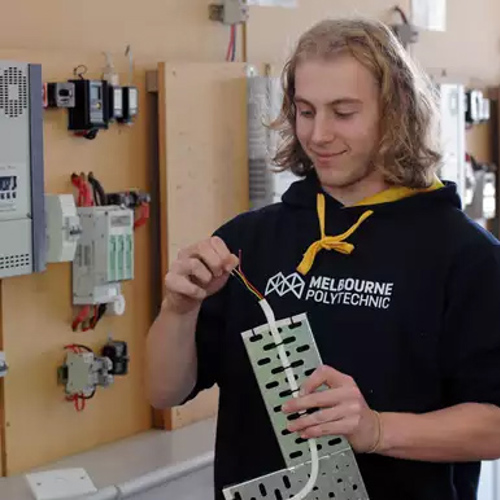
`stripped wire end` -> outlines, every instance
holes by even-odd
[[[260,293],[254,285],[252,285],[241,269],[241,249],[239,253],[240,256],[238,268],[232,270],[230,273],[232,276],[237,278],[259,301],[264,300],[264,296]]]

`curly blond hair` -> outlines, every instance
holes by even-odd
[[[379,142],[373,163],[389,184],[417,188],[428,187],[441,160],[441,153],[432,141],[438,138],[437,119],[438,115],[437,92],[425,73],[417,67],[390,29],[381,22],[363,19],[333,19],[323,21],[315,25],[300,38],[293,54],[286,64],[281,77],[284,97],[280,113],[275,122],[270,125],[272,129],[279,131],[282,141],[273,160],[279,170],[290,170],[297,175],[303,176],[313,169],[312,163],[303,150],[297,138],[295,125],[296,111],[294,102],[295,86],[295,71],[300,62],[312,58],[322,58],[326,60],[339,54],[350,54],[371,71],[377,81],[380,91],[380,104],[381,116]]]

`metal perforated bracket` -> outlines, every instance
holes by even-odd
[[[269,326],[266,324],[242,333],[242,338],[263,398],[287,468],[283,470],[237,485],[233,485],[224,489],[224,495],[227,500],[256,500],[274,498],[281,500],[291,497],[304,487],[311,468],[308,442],[286,429],[289,421],[299,417],[299,414],[285,415],[280,408],[292,396]],[[339,436],[324,436],[316,440],[320,462],[319,475],[314,489],[305,499],[310,500],[326,500],[332,498],[339,500],[367,500],[368,496],[353,453],[347,440]],[[287,356],[299,386],[322,363],[306,314],[296,316],[278,321],[277,326],[286,350]]]
[[[352,451],[346,451],[322,457],[319,462],[319,472],[316,484],[311,493],[306,496],[306,500],[367,500],[368,498],[364,485],[357,469]],[[286,469],[224,489],[224,499],[229,500],[284,500],[290,498],[301,490],[308,481],[310,469],[310,463],[304,463],[292,469]]]

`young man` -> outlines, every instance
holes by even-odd
[[[235,217],[213,236],[182,251],[166,276],[166,294],[162,309],[149,334],[150,398],[156,408],[178,405],[216,383],[220,390],[215,466],[216,500],[222,499],[222,488],[284,468],[284,464],[240,334],[266,322],[256,300],[228,274],[240,263],[247,277],[268,299],[278,319],[306,312],[324,364],[303,384],[303,395],[290,401],[282,410],[288,413],[315,407],[320,410],[290,423],[290,430],[305,438],[327,435],[345,435],[354,449],[370,500],[473,500],[477,485],[480,461],[500,456],[500,244],[463,214],[454,184],[438,181],[434,173],[441,157],[431,144],[435,109],[430,87],[387,28],[379,23],[356,20],[333,20],[320,23],[304,34],[284,71],[285,98],[279,123],[285,140],[275,162],[303,177],[291,186],[280,203]],[[288,286],[295,280],[302,284],[300,288],[271,286],[277,276]],[[315,392],[324,383],[329,390]]]

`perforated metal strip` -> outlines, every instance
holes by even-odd
[[[248,354],[271,421],[277,436],[286,465],[290,467],[303,463],[309,456],[309,447],[306,440],[301,439],[297,434],[289,432],[286,428],[289,421],[299,417],[298,413],[286,416],[281,410],[281,406],[292,397],[286,377],[271,333],[266,324],[251,331],[244,332],[242,336]],[[321,363],[320,357],[306,315],[304,314],[292,318],[288,318],[277,323],[278,328],[286,348],[287,355],[296,376],[299,386]],[[342,437],[325,436],[317,440],[319,456],[326,456],[336,452],[350,449],[348,442]]]
[[[283,456],[288,468],[239,485],[229,487],[224,490],[225,498],[229,500],[254,500],[274,498],[278,500],[292,497],[305,485],[310,469],[310,453],[307,441],[286,429],[289,420],[298,418],[299,414],[285,415],[281,409],[282,405],[292,397],[271,332],[267,324],[242,333],[242,338],[246,349]],[[320,473],[315,490],[308,495],[306,499],[367,500],[368,496],[350,445],[345,438],[336,436],[324,436],[316,440],[320,459]],[[276,322],[286,348],[287,356],[294,371],[299,386],[322,362],[305,313]]]
[[[369,500],[365,488],[358,471],[351,451],[347,451],[320,458],[318,478],[312,492],[307,496],[305,500]],[[285,500],[290,498],[300,491],[308,481],[310,469],[310,463],[304,463],[292,469],[286,469],[224,489],[224,499],[229,500]]]

